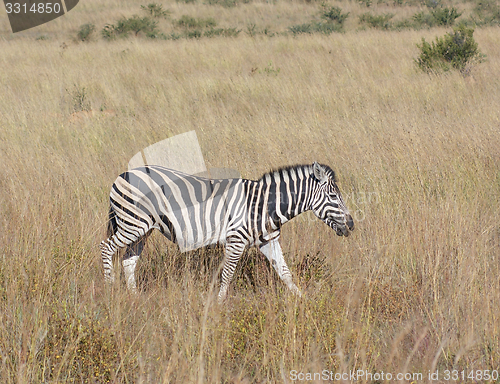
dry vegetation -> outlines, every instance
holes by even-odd
[[[371,372],[422,372],[425,381],[429,371],[500,369],[500,55],[498,28],[477,29],[474,35],[487,61],[475,67],[467,78],[455,71],[439,76],[423,74],[415,68],[416,43],[445,33],[445,29],[393,32],[367,30],[330,35],[220,38],[195,40],[153,41],[142,38],[76,44],[70,41],[85,14],[95,14],[99,27],[119,16],[119,4],[85,1],[67,16],[42,27],[0,40],[0,164],[1,259],[0,270],[0,381],[4,383],[269,382],[291,382],[289,371],[318,372],[324,369],[340,372],[361,369]],[[291,296],[260,254],[250,250],[240,266],[225,307],[214,305],[221,252],[204,250],[182,256],[158,234],[152,236],[139,266],[140,295],[130,296],[121,281],[108,291],[103,283],[97,244],[104,238],[110,185],[138,150],[165,138],[195,128],[208,166],[237,168],[245,178],[256,178],[273,167],[316,160],[330,165],[338,172],[340,187],[356,220],[357,229],[350,238],[340,238],[319,221],[298,219],[283,227],[282,246],[296,282],[306,294],[302,300]],[[317,11],[317,5],[298,2],[242,4],[231,17],[270,17],[268,10],[288,12],[293,23]],[[177,17],[188,7],[206,17],[194,4],[172,3],[169,8],[183,7]],[[204,7],[224,19],[233,10]],[[124,13],[139,5],[126,1]],[[40,34],[50,34],[50,40],[34,40]],[[360,5],[344,2],[346,12]],[[252,6],[253,14],[243,16],[243,8]]]

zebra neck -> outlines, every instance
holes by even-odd
[[[300,214],[311,209],[310,207],[311,197],[312,181],[310,177],[311,171],[310,166],[299,166],[291,168],[276,171],[266,175],[262,180],[264,189],[268,191],[268,199],[267,206],[269,217],[276,226],[280,226]]]

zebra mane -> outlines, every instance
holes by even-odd
[[[260,180],[264,179],[267,175],[271,176],[276,173],[285,172],[292,170],[296,170],[300,168],[304,171],[306,172],[313,173],[312,164],[295,164],[297,165],[286,166],[277,168],[270,171],[264,174],[259,180]],[[337,180],[335,172],[328,166],[323,164],[318,164],[320,165],[324,168],[329,177],[335,182],[337,182]]]

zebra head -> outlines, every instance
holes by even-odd
[[[315,215],[330,227],[336,231],[337,235],[342,236],[349,236],[349,231],[354,229],[354,222],[344,202],[341,194],[335,181],[335,175],[332,169],[327,166],[321,165],[314,161],[312,176],[317,184],[312,197],[311,208]]]

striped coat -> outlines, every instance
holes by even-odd
[[[222,281],[218,297],[219,301],[224,300],[236,266],[245,248],[251,246],[259,247],[282,279],[292,292],[300,295],[285,261],[278,241],[282,225],[301,213],[310,210],[341,236],[348,236],[354,224],[336,183],[334,172],[327,166],[316,163],[310,165],[300,165],[279,169],[266,174],[258,180],[234,179],[213,180],[186,174],[159,166],[145,166],[124,173],[117,178],[111,189],[108,234],[108,239],[101,243],[101,252],[106,282],[114,281],[112,258],[119,248],[126,248],[123,264],[127,285],[131,290],[136,290],[134,271],[148,234],[154,229],[158,229],[170,240],[178,244],[181,251],[186,251],[217,243],[225,244],[225,257],[222,275]]]

